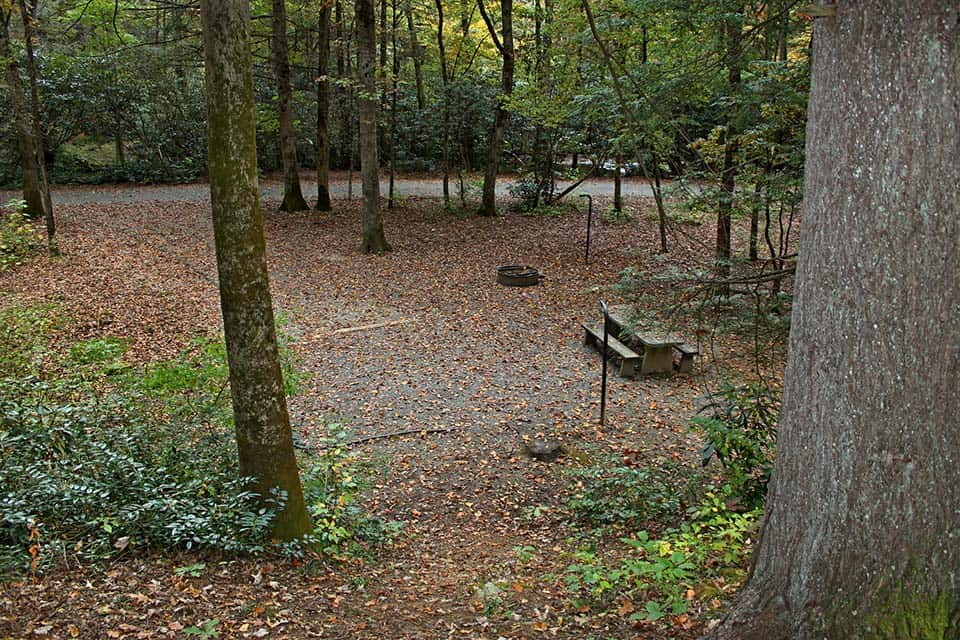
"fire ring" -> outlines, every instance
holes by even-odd
[[[497,282],[505,286],[512,286],[521,287],[537,285],[544,277],[540,274],[536,268],[518,264],[510,264],[497,267]]]

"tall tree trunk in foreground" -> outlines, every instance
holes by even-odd
[[[501,84],[501,94],[498,98],[493,128],[490,135],[483,185],[481,214],[487,216],[496,216],[496,183],[501,150],[509,115],[504,102],[512,94],[514,78],[515,60],[512,20],[512,12],[513,0],[500,0],[501,8],[501,26],[502,40],[497,35],[496,30],[483,5],[483,0],[478,0],[478,7],[494,42],[502,57]]]
[[[753,571],[731,613],[709,637],[715,639],[861,639],[904,640],[958,637],[960,626],[960,428],[960,186],[960,5],[933,0],[899,3],[882,0],[840,1],[835,16],[816,18],[808,126],[804,219],[777,457]]]
[[[385,238],[380,208],[377,121],[376,66],[376,27],[373,0],[355,0],[355,13],[358,53],[357,70],[362,91],[358,99],[358,113],[360,125],[360,145],[363,200],[363,235],[361,249],[363,253],[381,254],[392,250]]]
[[[332,6],[330,0],[324,0],[319,12],[318,25],[319,36],[318,47],[317,102],[317,141],[316,145],[317,185],[318,191],[316,209],[320,211],[331,211],[331,205],[329,187],[330,153],[329,122],[330,86],[328,75],[329,71],[330,29]]]
[[[303,196],[300,183],[292,109],[292,86],[291,88],[286,28],[286,13],[285,0],[273,0],[272,31],[272,55],[277,84],[280,146],[284,177],[284,194],[280,210],[289,212],[305,210],[309,208]]]
[[[44,215],[43,197],[36,160],[34,139],[21,78],[15,56],[10,45],[9,29],[10,13],[0,8],[0,57],[7,61],[5,72],[8,84],[22,172],[22,187],[23,199],[26,204],[26,214],[34,218]]]
[[[276,488],[286,493],[287,500],[274,525],[274,536],[281,539],[294,539],[311,531],[298,472],[282,379],[266,265],[262,215],[257,174],[252,65],[249,37],[249,8],[247,0],[201,0],[205,62],[209,176],[222,310],[241,475],[255,477],[255,490],[266,500]]]

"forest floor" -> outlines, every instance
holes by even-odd
[[[681,620],[672,628],[630,622],[627,614],[642,603],[613,602],[606,612],[575,607],[561,577],[577,546],[578,527],[563,514],[572,489],[565,471],[586,461],[631,455],[697,464],[699,445],[688,424],[704,394],[724,376],[754,368],[750,339],[704,330],[693,317],[674,317],[675,329],[703,353],[692,375],[609,378],[606,425],[599,426],[600,358],[583,344],[580,321],[599,322],[598,299],[622,303],[624,294],[613,287],[626,267],[655,271],[695,267],[711,254],[713,225],[673,225],[668,256],[657,255],[656,223],[645,198],[634,199],[635,223],[595,225],[589,265],[584,264],[584,215],[469,217],[446,214],[435,199],[406,198],[383,216],[393,252],[381,257],[360,255],[360,202],[336,201],[334,213],[277,214],[275,200],[265,201],[268,256],[275,307],[285,315],[299,364],[309,375],[290,407],[294,426],[309,444],[320,440],[327,422],[340,422],[356,437],[383,436],[360,443],[355,452],[371,464],[366,507],[382,518],[404,523],[398,538],[374,557],[300,566],[277,558],[202,557],[208,568],[198,577],[176,575],[173,568],[199,561],[197,554],[159,554],[122,559],[103,566],[64,567],[39,578],[0,584],[0,637],[181,638],[188,627],[215,618],[220,638],[657,638],[698,636],[709,616]],[[120,195],[120,202],[64,204],[58,209],[60,260],[39,259],[0,278],[0,306],[55,302],[74,319],[60,338],[67,341],[107,335],[127,338],[131,358],[143,361],[174,356],[196,335],[219,330],[220,322],[209,204],[196,198],[128,201]],[[508,288],[495,283],[496,266],[519,262],[535,266],[547,277],[538,287]],[[571,454],[550,463],[534,461],[522,453],[522,437],[541,434],[559,439]],[[678,295],[651,282],[644,290],[667,307]],[[782,360],[777,359],[767,375],[779,377]]]

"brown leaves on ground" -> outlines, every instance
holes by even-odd
[[[341,421],[359,437],[416,429],[405,436],[365,441],[358,453],[376,464],[367,506],[382,518],[406,522],[401,538],[375,562],[298,567],[278,560],[202,558],[208,567],[199,578],[176,576],[174,569],[198,558],[169,555],[123,560],[105,568],[63,568],[40,579],[0,584],[0,637],[179,638],[206,623],[223,638],[508,638],[657,637],[656,628],[637,629],[626,620],[636,603],[613,604],[612,615],[598,616],[572,609],[562,581],[570,528],[552,514],[566,499],[562,472],[576,457],[553,463],[533,462],[521,452],[522,437],[549,436],[580,452],[649,452],[694,461],[696,448],[686,428],[698,396],[715,375],[709,351],[693,376],[623,379],[610,375],[606,428],[597,426],[600,386],[598,354],[582,344],[581,320],[599,320],[598,297],[617,303],[619,293],[610,287],[628,265],[651,269],[699,260],[709,245],[709,228],[684,227],[666,261],[654,256],[658,243],[654,221],[642,216],[635,225],[595,227],[590,266],[583,264],[584,216],[572,213],[561,217],[462,218],[444,214],[435,201],[407,200],[385,215],[387,236],[395,250],[382,258],[359,254],[359,203],[336,202],[335,213],[280,214],[267,207],[268,254],[275,306],[288,318],[296,354],[311,377],[290,406],[295,426],[307,441],[317,440],[326,421]],[[66,205],[59,210],[61,260],[41,259],[0,279],[0,305],[55,302],[72,320],[56,339],[61,343],[97,336],[125,337],[132,346],[131,361],[165,358],[177,353],[193,335],[220,327],[209,205],[193,202]],[[536,266],[547,278],[537,287],[507,288],[495,283],[495,267],[509,262]],[[498,595],[474,607],[475,591],[490,582]],[[652,283],[647,292],[668,304],[673,293]],[[745,363],[749,347],[731,342],[726,349]],[[683,321],[686,340],[696,341],[696,324]],[[530,560],[521,563],[513,548],[532,547]]]

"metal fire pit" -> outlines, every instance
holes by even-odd
[[[523,287],[537,285],[544,277],[533,267],[517,264],[501,265],[497,269],[497,280],[501,285]]]

